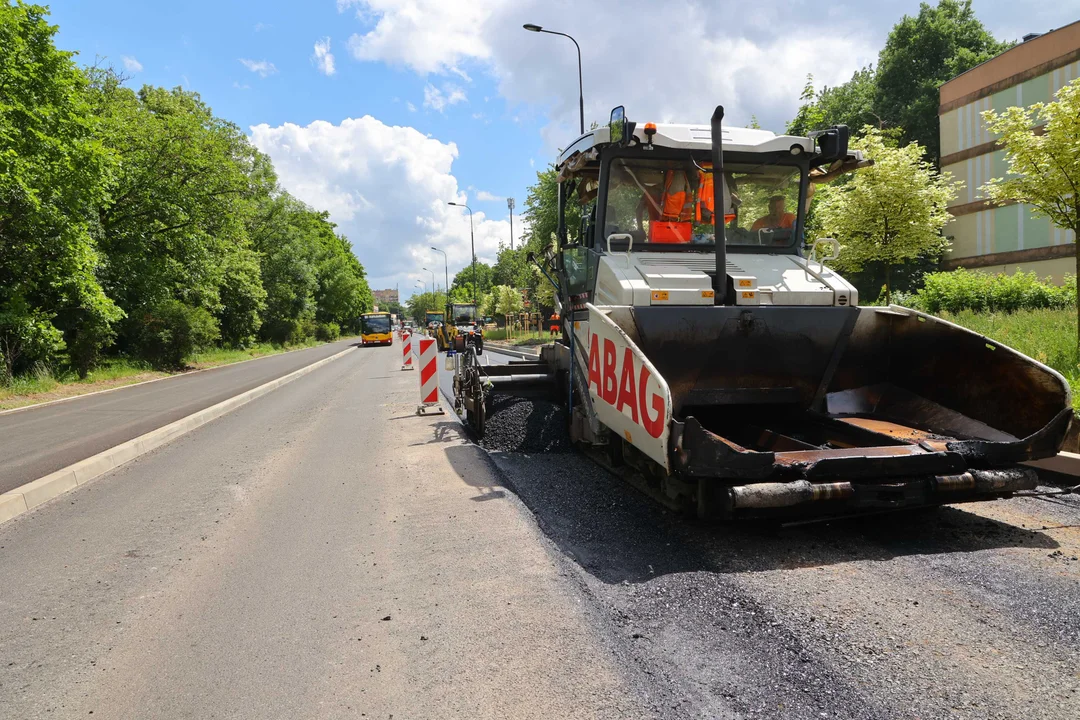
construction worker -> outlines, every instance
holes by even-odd
[[[751,228],[751,231],[776,228],[781,229],[792,229],[796,221],[796,214],[786,212],[785,205],[786,201],[784,195],[776,195],[769,198],[769,214],[758,219]]]
[[[690,243],[692,228],[691,222],[695,214],[692,189],[685,171],[670,169],[664,172],[663,191],[659,203],[650,203],[650,242],[665,243]]]
[[[559,332],[560,317],[558,313],[554,313],[551,317],[549,321],[549,337],[553,337]]]

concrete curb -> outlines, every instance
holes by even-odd
[[[491,351],[520,359],[526,359],[531,360],[539,358],[539,352],[527,352],[523,350],[488,341],[484,344],[485,350],[490,349]]]
[[[307,347],[296,348],[282,352],[204,368],[174,373],[166,376],[114,387],[18,407],[0,410],[0,416],[21,412],[98,395],[136,387],[143,385],[194,375],[224,368],[237,366],[247,363],[274,357],[284,356],[294,352],[299,352],[312,349],[321,345],[316,345]],[[339,338],[339,340],[347,340],[354,336],[348,338]]]
[[[113,447],[0,495],[0,524],[45,502],[75,488],[230,412],[235,409],[351,352],[356,347],[349,347],[334,355],[327,357],[178,420]]]
[[[1023,464],[1036,468],[1070,476],[1080,476],[1080,454],[1063,451],[1050,458],[1028,462]]]

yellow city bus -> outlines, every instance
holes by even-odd
[[[392,345],[393,334],[391,324],[391,314],[387,312],[374,312],[362,314],[361,319],[361,345]]]

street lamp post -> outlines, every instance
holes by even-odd
[[[448,263],[447,256],[445,252],[433,246],[432,245],[431,249],[444,255],[444,277],[446,285],[447,300],[449,303],[449,294],[448,271]]]
[[[427,286],[426,282],[419,280],[415,282],[419,283],[419,287],[423,290],[426,295],[427,292]]]
[[[543,29],[541,26],[533,24],[524,24],[523,28],[529,31],[557,35],[569,38],[575,45],[577,49],[579,76],[579,102],[580,132],[584,136],[584,120],[583,97],[582,70],[581,54],[580,47],[575,39],[571,36],[567,34]]]
[[[431,273],[432,279],[432,283],[433,293],[437,293],[437,287],[435,283],[434,271],[426,268],[422,268],[422,269]]]
[[[465,204],[461,204],[453,202],[448,202],[449,206],[463,207],[469,211],[470,219],[470,234],[471,256],[472,272],[473,294],[473,304],[477,306],[477,282],[475,260],[476,260],[475,253],[474,233],[473,224],[473,212],[471,208]]]

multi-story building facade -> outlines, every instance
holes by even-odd
[[[1056,227],[1046,219],[1033,217],[1028,206],[1020,204],[989,206],[980,188],[990,179],[1007,175],[1006,156],[986,127],[980,113],[990,109],[1000,112],[1009,107],[1051,101],[1058,90],[1080,75],[1080,21],[1041,35],[1026,36],[1024,42],[941,85],[939,113],[942,169],[966,184],[949,210],[954,217],[944,230],[952,239],[952,247],[943,265],[947,269],[962,267],[1009,273],[1021,269],[1059,280],[1067,273],[1075,272],[1075,238],[1072,232]]]
[[[377,305],[384,307],[387,306],[391,303],[399,303],[399,294],[397,289],[386,289],[382,290],[372,290]]]

